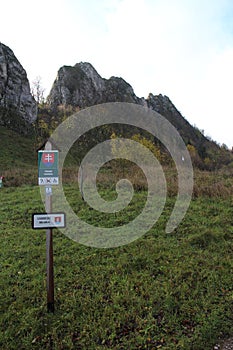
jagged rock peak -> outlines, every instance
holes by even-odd
[[[87,62],[81,62],[73,66],[64,66],[59,69],[58,74],[48,97],[48,102],[50,106],[55,108],[59,105],[69,105],[76,106],[83,108],[97,104],[108,102],[124,102],[141,103],[141,99],[136,96],[132,88],[126,81],[121,78],[116,77],[112,77],[109,79],[102,78],[91,64]]]
[[[30,92],[30,87],[26,72],[10,48],[0,42],[0,106],[4,109],[9,109],[13,108],[26,122],[32,123],[37,117],[37,113],[36,102]]]
[[[175,106],[174,105],[169,98],[165,95],[160,94],[158,95],[154,95],[151,93],[150,93],[147,99],[147,101],[148,107],[152,108],[154,110],[163,115],[166,112],[171,111],[174,113],[179,113]]]
[[[90,63],[86,62],[82,62],[78,63],[74,66],[80,68],[87,76],[92,82],[96,89],[100,90],[104,90],[105,87],[104,80],[98,73],[95,69]]]

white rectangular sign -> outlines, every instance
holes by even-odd
[[[41,214],[33,214],[32,217],[32,228],[35,229],[58,228],[64,228],[66,223],[65,220],[65,213],[53,213],[51,214],[43,213]]]
[[[59,183],[59,178],[57,177],[39,177],[38,180],[38,184],[41,185],[58,185]]]

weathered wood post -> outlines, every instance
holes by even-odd
[[[49,227],[46,231],[46,256],[47,278],[47,311],[53,313],[54,311],[54,278],[53,257],[53,229]],[[52,194],[47,192],[46,188],[45,187],[46,192],[45,199],[45,204],[46,212],[48,213],[52,213]],[[45,145],[45,150],[51,151],[52,149],[52,145],[50,141],[47,141]]]
[[[80,190],[82,199],[84,200],[83,185],[83,180],[84,182],[83,175],[83,168],[81,163],[80,165],[79,170],[79,174]]]
[[[32,227],[35,229],[46,229],[46,267],[47,277],[46,281],[47,291],[47,312],[54,312],[54,279],[53,256],[53,228],[64,228],[66,224],[65,213],[53,213],[52,196],[52,185],[59,185],[59,150],[53,150],[53,144],[52,140],[49,140],[41,146],[38,150],[38,185],[45,187],[45,207],[46,213],[34,213],[32,216]],[[40,149],[44,148],[44,150]]]

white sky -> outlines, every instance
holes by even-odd
[[[220,144],[224,143],[231,147],[233,146],[233,95],[233,0],[38,0],[0,0],[1,17],[0,26],[0,41],[11,48],[27,72],[30,83],[39,75],[42,79],[42,84],[48,94],[59,68],[64,65],[73,65],[81,61],[90,62],[102,77],[119,76],[131,84],[137,96],[146,98],[149,93],[167,95],[186,119],[192,124],[205,131],[205,135],[209,136]]]

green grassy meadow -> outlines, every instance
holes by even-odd
[[[211,172],[195,170],[195,182],[192,201],[185,218],[173,233],[165,234],[165,227],[175,202],[177,190],[177,177],[174,169],[165,169],[168,188],[168,198],[162,215],[154,227],[141,238],[127,245],[110,249],[98,249],[85,246],[71,240],[56,229],[54,232],[55,314],[47,313],[46,272],[46,239],[45,230],[32,230],[31,225],[31,217],[33,213],[44,212],[37,179],[36,148],[32,139],[26,138],[0,126],[0,175],[5,176],[4,187],[0,189],[0,240],[1,244],[0,261],[0,350],[27,349],[52,349],[56,350],[71,349],[158,349],[211,350],[219,339],[223,339],[233,335],[233,195],[232,168]],[[81,198],[77,184],[77,168],[70,168],[71,160],[63,172],[64,192],[74,211],[84,220],[93,225],[105,227],[114,227],[130,221],[141,211],[147,194],[145,182],[141,173],[134,169],[128,175],[135,188],[135,195],[128,209],[122,211],[115,215],[99,213],[89,208]],[[101,195],[107,200],[116,198],[115,186],[116,180],[122,178],[122,169],[107,167],[99,173],[98,182]]]
[[[8,185],[0,189],[0,235],[1,243],[0,266],[0,346],[1,350],[20,349],[160,349],[166,350],[179,349],[205,350],[212,349],[218,339],[227,337],[233,333],[233,227],[232,223],[233,211],[233,200],[231,195],[217,196],[199,195],[194,197],[185,218],[176,230],[170,234],[165,234],[165,226],[175,202],[175,197],[168,198],[164,212],[155,226],[143,237],[128,245],[110,249],[101,249],[86,247],[71,240],[57,230],[54,231],[55,314],[47,313],[46,294],[45,231],[31,229],[31,213],[44,211],[38,186],[24,184],[13,187]],[[93,213],[82,200],[75,184],[65,184],[65,193],[75,211],[95,225],[117,225],[120,218],[106,215],[92,217]],[[137,190],[130,212],[138,212],[138,207],[145,190]],[[101,189],[107,199],[115,194],[113,189]],[[127,212],[122,211],[122,220],[128,221]],[[228,189],[232,180],[229,175],[226,179]]]

